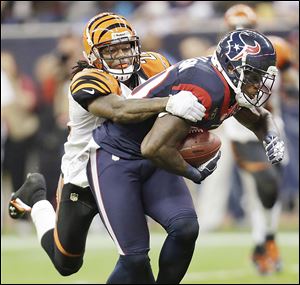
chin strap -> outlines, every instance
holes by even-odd
[[[89,64],[90,65],[94,65],[93,62],[95,59],[96,61],[96,57],[92,54],[89,56],[87,55],[85,51],[83,51],[83,55],[86,60]]]
[[[123,70],[122,68],[120,73],[120,69],[111,69],[103,59],[102,62],[102,63],[106,71],[112,75],[118,80],[121,81],[125,81],[129,79],[132,75],[133,73],[134,67],[135,66],[131,65],[124,69]]]
[[[252,108],[253,106],[254,105],[247,101],[247,99],[245,97],[244,93],[240,90],[236,90],[238,91],[235,91],[236,95],[235,98],[239,105],[239,106],[248,108]]]

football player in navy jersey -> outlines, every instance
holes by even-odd
[[[129,124],[120,124],[107,121],[93,132],[94,145],[91,149],[90,159],[87,170],[90,185],[95,196],[103,220],[120,253],[120,257],[107,283],[117,283],[125,280],[125,283],[154,282],[148,256],[149,246],[149,233],[145,216],[148,215],[164,227],[168,235],[162,249],[159,262],[160,267],[156,283],[179,283],[187,270],[192,257],[199,227],[191,196],[181,176],[198,183],[210,175],[216,166],[219,154],[206,165],[201,166],[197,169],[186,163],[179,153],[177,147],[191,129],[191,123],[175,116],[163,113],[158,116],[154,116],[141,123]],[[243,30],[231,32],[220,41],[212,58],[201,57],[182,61],[150,79],[133,91],[133,98],[145,98],[164,97],[186,92],[191,93],[206,107],[205,117],[193,126],[205,129],[217,128],[226,118],[233,116],[241,123],[254,132],[265,148],[267,157],[272,164],[283,160],[284,145],[278,134],[270,113],[260,106],[270,97],[276,74],[276,54],[270,41],[263,35],[255,31]]]
[[[70,275],[78,271],[82,267],[88,230],[93,219],[98,213],[98,208],[88,183],[86,172],[86,167],[88,160],[88,144],[92,136],[92,130],[108,119],[116,122],[125,123],[142,121],[162,111],[166,111],[192,121],[200,120],[204,114],[205,109],[192,94],[180,94],[171,97],[142,100],[127,100],[131,95],[132,89],[156,74],[166,69],[170,64],[165,57],[155,52],[141,52],[140,47],[140,41],[133,27],[123,16],[112,13],[102,13],[92,18],[84,28],[83,37],[84,53],[87,61],[79,61],[71,80],[68,94],[70,119],[68,125],[70,132],[64,147],[65,152],[62,159],[61,169],[62,173],[57,193],[58,207],[56,214],[50,202],[46,200],[46,187],[43,175],[39,173],[30,174],[23,185],[11,198],[9,205],[9,213],[12,218],[18,219],[26,212],[30,212],[37,231],[38,238],[44,250],[46,251],[58,272],[62,275]]]
[[[290,152],[287,147],[285,151],[286,155],[280,163],[274,165],[269,163],[260,142],[254,134],[232,117],[224,122],[220,128],[216,129],[216,133],[222,137],[222,158],[214,175],[214,179],[207,179],[199,188],[198,204],[197,208],[202,221],[202,230],[206,231],[215,229],[220,225],[225,214],[227,203],[231,196],[242,200],[241,208],[237,207],[231,210],[244,210],[245,218],[250,222],[251,234],[254,244],[250,258],[259,274],[272,274],[282,269],[282,262],[279,247],[276,241],[278,234],[278,226],[282,204],[282,195],[285,191],[282,184],[283,170],[289,162]],[[282,118],[282,96],[285,92],[285,82],[288,82],[289,90],[296,91],[298,83],[294,84],[295,73],[291,59],[291,48],[288,42],[281,38],[267,35],[276,51],[276,63],[279,73],[276,78],[271,97],[263,106],[271,112],[281,137],[287,142],[286,127]],[[238,29],[252,29],[258,25],[258,18],[255,10],[248,5],[236,3],[225,12],[224,21],[228,31]],[[218,190],[219,181],[222,181],[222,192]],[[240,181],[235,181],[237,175]],[[233,183],[234,187],[229,186]]]

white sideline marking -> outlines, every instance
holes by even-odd
[[[208,247],[231,246],[237,247],[246,246],[252,246],[253,244],[250,233],[200,233],[196,245],[198,247]],[[36,248],[40,247],[37,237],[32,235],[27,236],[20,238],[20,236],[14,235],[1,235],[1,250],[15,250],[17,251],[21,249]],[[87,241],[87,249],[94,249],[98,248],[106,250],[115,249],[115,245],[106,232],[99,231],[99,233],[94,232],[89,235]],[[278,233],[278,244],[284,246],[299,247],[299,233],[295,232],[291,232],[289,233]],[[152,233],[150,241],[152,247],[161,246],[166,236],[165,234],[157,233]]]

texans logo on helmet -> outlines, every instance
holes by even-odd
[[[244,36],[248,36],[249,35],[245,32],[233,32],[231,36],[229,42],[228,40],[229,50],[227,53],[228,57],[233,61],[237,61],[242,58],[244,54],[249,55],[247,54],[253,55],[257,54],[261,51],[261,47],[258,42],[254,41],[253,45],[246,44],[242,37],[244,34]]]

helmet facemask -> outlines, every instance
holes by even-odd
[[[134,36],[129,39],[128,37],[120,38],[110,41],[102,43],[93,47],[92,50],[93,55],[99,60],[102,66],[102,69],[113,75],[117,80],[124,81],[128,80],[132,74],[138,71],[140,67],[140,48],[139,41],[138,37]],[[124,55],[115,57],[114,53],[117,53],[121,48]],[[114,63],[114,66],[111,64]]]
[[[234,76],[233,83],[236,87],[234,90],[236,94],[236,99],[240,106],[250,108],[254,106],[259,107],[263,105],[267,101],[271,95],[271,91],[276,77],[277,72],[277,68],[274,66],[270,66],[267,71],[255,68],[247,64],[245,64],[234,68],[230,71]],[[257,92],[252,94],[247,94],[246,90],[250,85]]]

